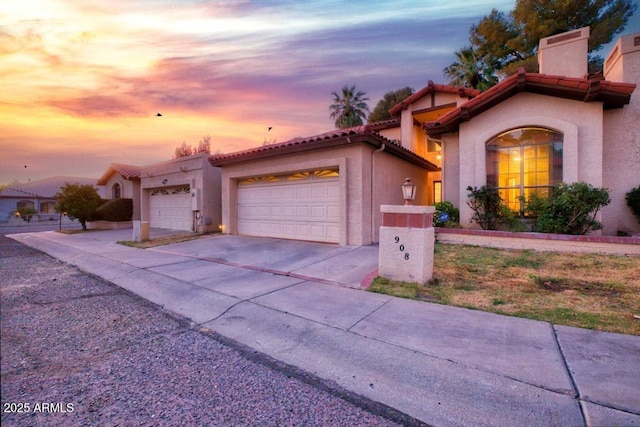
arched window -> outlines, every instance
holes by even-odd
[[[531,127],[525,127],[508,131],[496,136],[487,143],[486,154],[487,185],[497,187],[501,196],[509,208],[515,211],[523,211],[523,206],[520,198],[523,194],[528,199],[533,192],[542,197],[548,197],[551,187],[562,181],[562,155],[563,135],[550,129]]]
[[[115,183],[112,188],[112,197],[113,199],[117,199],[121,198],[121,187],[119,183]]]

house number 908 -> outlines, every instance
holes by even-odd
[[[409,260],[410,258],[410,256],[408,252],[405,252],[405,248],[404,244],[400,244],[399,247],[400,252],[404,252],[404,260]],[[399,236],[396,236],[394,237],[395,243],[400,243],[400,238]]]

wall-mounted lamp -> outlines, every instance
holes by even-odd
[[[405,201],[405,205],[411,205],[412,203],[411,202],[415,199],[416,189],[416,184],[414,184],[410,178],[406,178],[404,183],[401,185],[402,189],[403,197]]]

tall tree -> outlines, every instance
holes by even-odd
[[[413,94],[415,89],[408,87],[387,92],[377,104],[367,119],[369,123],[377,122],[391,119],[391,116],[388,111],[394,106]]]
[[[470,29],[470,37],[471,47],[481,65],[495,70],[493,74],[502,77],[513,74],[519,67],[524,67],[531,72],[539,71],[536,56],[539,39],[553,35],[587,26],[590,26],[589,52],[591,72],[599,71],[598,64],[602,65],[602,58],[593,52],[612,40],[615,35],[623,31],[626,24],[637,8],[637,4],[632,0],[517,0],[513,10],[505,14],[494,9]]]
[[[443,70],[444,75],[449,78],[449,83],[453,85],[468,87],[480,90],[485,90],[497,83],[497,79],[493,74],[493,66],[487,64],[474,52],[472,47],[466,47],[455,53],[457,60]]]
[[[362,125],[367,113],[369,113],[369,108],[366,102],[370,99],[366,97],[366,93],[361,91],[356,91],[356,85],[351,86],[345,85],[342,89],[340,95],[336,92],[332,92],[333,98],[333,102],[330,106],[330,118],[334,120],[336,128],[345,128]]]
[[[484,17],[478,24],[471,27],[470,34],[471,49],[472,49],[477,58],[495,70],[501,70],[510,63],[522,61],[534,55],[534,46],[528,49],[523,46],[519,34],[520,29],[516,26],[510,16],[493,9],[489,15]]]

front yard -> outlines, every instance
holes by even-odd
[[[395,282],[378,277],[369,289],[371,291],[420,300],[551,322],[551,323],[627,334],[640,335],[640,257],[587,254],[575,254],[499,249],[436,243],[433,280],[426,285]]]

